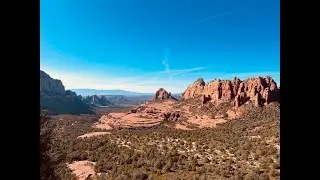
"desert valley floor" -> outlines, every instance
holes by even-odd
[[[66,161],[60,165],[64,172],[63,177],[75,176],[80,179],[85,179],[89,176],[93,179],[195,179],[240,179],[244,178],[279,179],[279,155],[279,104],[273,103],[263,107],[250,107],[250,111],[240,118],[233,117],[235,113],[229,112],[231,119],[227,114],[226,117],[217,113],[212,120],[208,115],[194,116],[194,120],[186,119],[160,121],[154,118],[159,106],[157,102],[138,113],[132,110],[126,113],[112,113],[103,116],[99,119],[95,116],[84,116],[62,115],[54,117],[47,126],[54,129],[50,151],[52,155],[58,159],[64,155]],[[225,105],[221,105],[222,110],[214,106],[210,107],[195,108],[194,111],[199,111],[198,114],[206,111],[215,112],[223,111]],[[160,104],[165,104],[168,109],[173,102],[168,101]],[[153,121],[148,121],[148,118],[153,118]],[[192,110],[187,111],[192,114]],[[181,107],[189,107],[185,105]]]

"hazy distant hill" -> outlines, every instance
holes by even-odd
[[[114,106],[114,104],[108,100],[105,96],[100,96],[95,95],[91,96],[87,96],[81,99],[86,103],[91,105],[102,106]]]
[[[123,96],[123,97],[126,101],[126,103],[124,104],[129,104],[136,105],[144,103],[147,101],[152,99],[154,95],[142,95],[138,96]],[[113,101],[111,100],[110,100],[111,102]],[[110,96],[109,97],[110,99]],[[108,100],[108,97],[107,98]]]
[[[69,89],[72,91],[83,96],[101,95],[117,95],[130,96],[134,96],[151,95],[152,97],[153,93],[142,93],[129,91],[123,90],[106,90],[88,89]]]
[[[154,95],[143,95],[133,96],[115,95],[104,95],[108,101],[109,101],[116,105],[136,105],[144,103],[149,100],[153,99],[154,97]],[[181,95],[181,93],[177,94],[171,95],[177,99],[179,99]]]
[[[104,96],[106,99],[114,104],[118,105],[125,104],[136,104],[128,100],[126,96],[120,95],[104,95]]]

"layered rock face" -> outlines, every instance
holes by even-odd
[[[52,79],[49,75],[44,72],[40,70],[40,106],[45,109],[49,110],[51,113],[58,114],[91,114],[95,113],[91,110],[91,107],[86,104],[86,103],[82,101],[82,97],[77,95],[75,92],[69,90],[65,91],[65,89],[61,81],[59,80]]]
[[[181,97],[182,101],[184,99],[193,98],[197,96],[198,95],[202,94],[203,90],[204,90],[205,84],[204,80],[201,78],[198,79],[192,84],[188,87],[182,95]]]
[[[206,84],[204,83],[203,79],[199,79],[189,86],[183,94],[181,99],[187,99],[196,97],[200,95],[203,103],[205,103],[209,101],[214,102],[221,102],[232,101],[234,106],[237,107],[249,101],[253,101],[256,106],[271,102],[280,100],[280,89],[278,88],[276,83],[271,77],[267,76],[267,77],[250,78],[243,81],[235,77],[233,80],[224,80],[216,79]]]
[[[177,101],[177,99],[172,96],[171,93],[166,91],[165,89],[161,88],[156,92],[154,99],[155,100],[169,100],[169,99]]]
[[[58,95],[61,95],[65,93],[65,88],[60,80],[57,80],[52,78],[47,74],[44,72],[40,70],[40,92],[46,92]]]

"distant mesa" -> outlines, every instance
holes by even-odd
[[[154,100],[172,100],[177,101],[177,99],[171,95],[171,93],[166,91],[164,88],[159,88],[158,92],[157,90],[155,94]]]

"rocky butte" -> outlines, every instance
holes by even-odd
[[[278,88],[276,82],[269,76],[264,77],[249,78],[243,81],[236,77],[232,80],[224,80],[216,79],[206,84],[201,77],[188,87],[182,95],[181,99],[183,100],[193,98],[201,98],[203,104],[210,102],[217,104],[217,103],[231,101],[234,107],[238,107],[248,102],[253,102],[257,106],[261,105],[268,104],[275,101],[280,101],[280,88]]]
[[[177,101],[177,99],[171,95],[171,93],[166,91],[164,88],[160,88],[158,89],[160,90],[156,91],[155,96],[153,100],[172,100]]]

